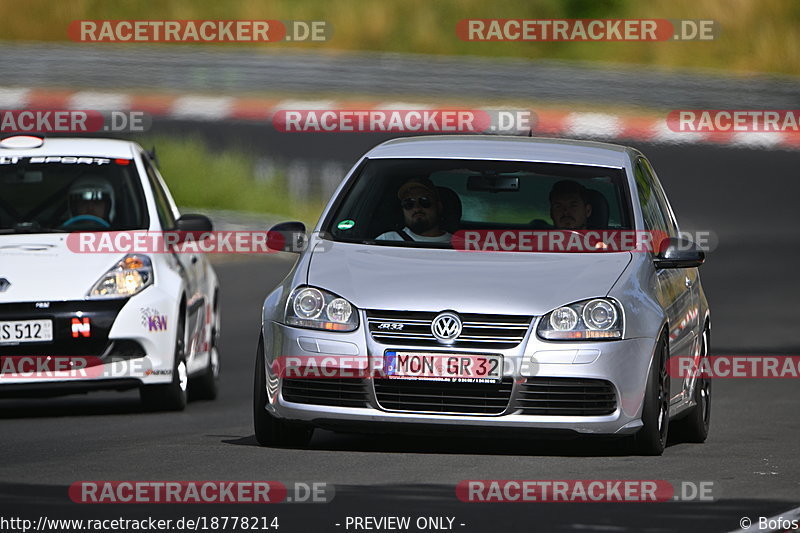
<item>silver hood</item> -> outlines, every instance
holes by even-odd
[[[323,250],[316,249],[311,259],[307,279],[308,284],[325,289],[345,298],[361,309],[440,311],[448,309],[464,313],[484,313],[542,315],[562,305],[592,297],[605,296],[631,260],[631,253],[491,253],[353,244],[327,241]]]

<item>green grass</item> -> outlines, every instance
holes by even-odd
[[[67,3],[48,0],[28,0],[24,3],[0,0],[0,36],[7,40],[67,41],[67,26],[72,20],[135,19],[238,19],[325,20],[333,27],[333,39],[322,43],[287,43],[293,47],[312,48],[334,53],[338,50],[378,51],[598,61],[649,65],[666,68],[681,67],[713,68],[743,72],[768,72],[800,74],[800,2],[795,0],[581,0],[376,0],[172,0],[163,3],[152,0],[73,0]],[[463,42],[455,34],[455,23],[465,18],[633,18],[712,19],[720,24],[721,34],[716,41],[670,42]],[[281,43],[258,44],[265,51],[288,45]]]
[[[242,211],[279,215],[311,225],[317,220],[324,205],[324,200],[320,198],[293,200],[288,193],[285,176],[280,171],[267,180],[256,181],[254,174],[255,156],[244,151],[228,150],[211,152],[201,139],[193,137],[164,137],[149,137],[137,140],[144,148],[156,147],[160,170],[177,204],[194,208]]]

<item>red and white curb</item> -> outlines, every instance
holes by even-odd
[[[291,109],[308,110],[432,109],[435,105],[393,101],[333,100],[304,100],[192,95],[146,94],[0,87],[0,109],[75,109],[105,111],[144,111],[152,116],[188,120],[211,121],[238,120],[268,122],[276,111]],[[675,132],[667,126],[666,115],[587,112],[571,112],[542,108],[530,110],[538,117],[532,134],[547,136],[585,138],[610,141],[623,140],[668,144],[708,144],[765,149],[800,149],[800,132]]]

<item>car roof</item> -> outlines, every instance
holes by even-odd
[[[27,157],[42,156],[80,156],[110,158],[122,158],[129,159],[134,156],[136,144],[130,141],[101,138],[44,138],[41,147],[16,149],[0,147],[0,156],[6,156],[10,155]]]
[[[387,141],[375,147],[364,156],[368,158],[435,158],[515,160],[524,161],[565,163],[622,168],[636,151],[631,148],[619,145],[589,141],[533,137],[482,135],[443,135],[400,138]]]

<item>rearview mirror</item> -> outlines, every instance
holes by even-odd
[[[492,174],[483,174],[476,176],[469,176],[467,183],[467,189],[473,191],[501,192],[502,191],[519,191],[519,177],[515,176],[507,176]]]
[[[697,247],[695,243],[688,239],[682,238],[669,238],[662,241],[659,247],[659,251],[654,258],[654,265],[657,269],[662,268],[689,268],[698,267],[703,264],[705,257],[705,253]]]

